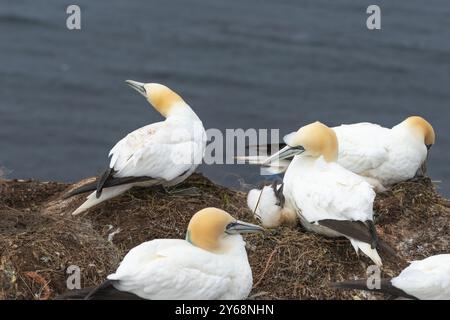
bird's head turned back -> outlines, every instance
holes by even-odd
[[[419,139],[423,140],[424,144],[429,148],[434,145],[436,137],[434,129],[430,123],[422,117],[418,116],[411,116],[404,120],[402,124],[406,125],[412,132],[414,134],[418,135]]]

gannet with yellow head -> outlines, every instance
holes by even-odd
[[[175,92],[162,84],[152,83],[141,83],[127,79],[126,83],[145,97],[148,102],[166,119],[140,128],[130,133],[113,147],[109,154],[111,158],[109,168],[94,182],[83,186],[70,192],[66,197],[86,192],[93,191],[86,200],[73,214],[78,214],[106,200],[121,194],[134,186],[148,186],[161,185],[165,187],[176,185],[190,176],[201,162],[203,157],[206,143],[206,134],[202,122],[186,102]]]
[[[349,239],[357,252],[360,250],[370,257],[374,263],[381,266],[382,262],[377,250],[378,246],[385,246],[384,242],[378,240],[373,222],[373,205],[375,193],[370,185],[358,175],[344,168],[336,162],[338,155],[338,140],[334,131],[320,122],[316,122],[301,128],[287,139],[287,145],[277,153],[267,159],[267,163],[288,157],[293,157],[283,179],[284,185],[285,206],[295,211],[304,227],[308,230],[320,233],[330,237],[343,236]]]
[[[262,227],[237,220],[225,211],[215,208],[206,208],[199,211],[191,218],[187,231],[186,240],[176,239],[159,239],[145,242],[130,250],[124,258],[116,272],[108,276],[106,282],[96,288],[90,288],[63,295],[60,299],[82,298],[86,299],[121,298],[160,299],[207,300],[230,299],[246,299],[251,290],[253,282],[252,273],[248,260],[244,240],[240,234],[260,232],[264,231]]]
[[[423,118],[418,116],[412,116],[390,129],[371,123],[346,124],[332,128],[336,134],[339,142],[338,163],[347,169],[364,177],[377,191],[383,191],[393,184],[426,174],[426,164],[430,148],[434,145],[436,137],[435,132],[431,124]],[[287,157],[281,161],[274,162],[263,170],[272,173],[281,173],[286,170],[292,157]],[[260,152],[265,151],[270,153],[272,148],[280,149],[286,146],[286,143],[295,132],[284,136],[284,142],[277,145],[263,145],[257,146]],[[268,157],[264,155],[257,156],[240,156],[239,159],[247,161],[251,164],[263,164]]]
[[[369,123],[364,123],[349,125],[343,125],[334,128],[338,138],[340,147],[339,154],[339,163],[346,168],[364,177],[378,190],[382,191],[393,184],[426,174],[426,163],[430,148],[434,145],[436,137],[434,130],[430,123],[420,116],[412,116],[390,129]]]

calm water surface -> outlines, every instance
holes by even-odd
[[[365,28],[366,8],[372,1],[285,0],[268,2],[253,0],[231,1],[202,0],[140,1],[75,1],[82,9],[82,31],[68,31],[65,26],[66,8],[71,2],[57,0],[35,1],[5,1],[0,8],[0,165],[10,178],[33,178],[47,180],[72,181],[96,174],[107,165],[106,155],[115,142],[133,129],[162,119],[143,99],[124,84],[125,79],[164,83],[178,91],[201,117],[207,128],[279,128],[285,134],[309,122],[320,120],[331,126],[346,123],[369,121],[391,127],[412,113],[423,115],[434,124],[439,140],[431,153],[429,172],[445,194],[450,195],[449,149],[450,145],[450,0],[377,1],[382,10],[382,31],[369,31]],[[258,169],[245,166],[203,166],[199,169],[216,182],[237,188],[243,183],[255,183],[261,180]]]

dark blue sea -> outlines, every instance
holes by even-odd
[[[107,165],[107,153],[114,143],[134,129],[162,119],[141,97],[124,84],[125,79],[163,83],[179,92],[198,114],[207,128],[279,128],[284,135],[316,119],[330,125],[368,121],[391,127],[412,114],[423,115],[433,124],[437,133],[437,143],[432,149],[428,172],[444,194],[450,195],[450,0],[368,1],[281,0],[275,1],[241,0],[186,0],[92,1],[30,0],[25,1],[3,1],[0,7],[0,166],[8,178],[32,178],[44,180],[73,181],[96,174]],[[202,165],[199,170],[217,182],[235,188],[261,180],[258,169],[243,165]],[[66,27],[66,7],[75,3],[81,7],[81,30],[70,31]],[[367,30],[366,25],[366,7],[374,3],[381,7],[381,30]]]

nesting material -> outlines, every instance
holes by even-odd
[[[77,264],[81,270],[81,283],[83,287],[98,284],[111,272],[117,268],[118,264],[127,251],[142,242],[157,238],[184,238],[187,225],[191,216],[197,211],[205,207],[213,206],[224,209],[237,218],[256,223],[246,204],[246,193],[227,189],[216,185],[199,174],[195,174],[177,188],[195,187],[201,191],[201,197],[169,195],[158,189],[135,189],[115,199],[106,202],[80,216],[73,217],[70,213],[85,200],[83,196],[61,201],[62,195],[74,186],[66,184],[29,181],[0,181],[0,299],[50,299],[66,290],[66,267]],[[347,239],[328,239],[318,235],[304,232],[300,227],[282,227],[260,235],[247,236],[247,248],[254,278],[254,285],[250,299],[382,299],[384,296],[355,291],[338,291],[327,286],[331,282],[366,277],[366,267],[372,263],[363,256],[358,258]],[[384,260],[383,276],[395,276],[406,266],[408,260],[421,259],[431,255],[450,252],[450,202],[439,195],[428,178],[415,182],[406,182],[396,185],[390,191],[377,195],[375,204],[377,228],[380,236],[390,244],[399,254],[399,260]],[[121,230],[111,237],[113,230]]]

